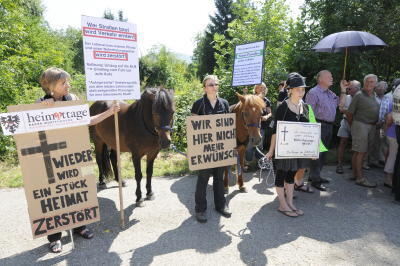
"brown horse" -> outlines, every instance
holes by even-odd
[[[243,178],[242,173],[243,175],[244,160],[246,148],[248,145],[253,146],[258,146],[262,139],[260,132],[261,117],[264,110],[266,106],[262,98],[256,95],[241,95],[236,93],[239,99],[239,102],[231,107],[231,112],[236,114],[237,149],[238,155],[239,157],[240,169],[237,169],[238,173],[238,177],[237,180],[240,192],[248,192],[244,185]],[[225,170],[224,180],[225,192],[228,193],[229,189],[228,173],[228,169]]]
[[[147,162],[146,171],[146,199],[150,200],[154,199],[154,194],[152,190],[151,181],[154,161],[161,149],[169,147],[171,142],[170,133],[175,109],[172,92],[164,89],[148,89],[141,94],[141,99],[130,105],[120,102],[121,111],[118,113],[119,121],[120,147],[121,152],[130,152],[132,155],[132,159],[135,171],[135,177],[137,185],[136,192],[136,202],[137,206],[143,206],[143,201],[140,184],[142,179],[141,164],[141,158],[146,155]],[[118,178],[114,118],[113,115],[100,123],[90,128],[90,133],[95,145],[96,159],[99,169],[99,185],[105,184],[104,179],[108,174],[110,170],[109,158],[114,171],[115,179],[118,180]],[[95,115],[104,111],[109,108],[111,102],[97,101],[90,108],[90,112],[91,116]],[[111,150],[109,153],[108,148]]]

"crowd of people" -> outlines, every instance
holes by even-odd
[[[287,121],[312,122],[308,113],[313,113],[317,122],[321,124],[321,142],[326,147],[331,147],[333,136],[337,129],[337,135],[339,142],[337,149],[337,163],[336,170],[337,174],[343,174],[348,170],[352,180],[358,185],[369,188],[375,188],[378,184],[368,179],[367,172],[371,167],[383,169],[385,178],[381,181],[385,187],[390,187],[395,195],[395,203],[400,202],[400,169],[400,159],[397,155],[399,147],[400,131],[393,118],[392,111],[399,106],[398,101],[393,96],[396,88],[400,91],[400,79],[393,80],[390,91],[387,81],[378,81],[378,77],[373,74],[366,75],[362,82],[355,80],[348,81],[340,80],[340,92],[338,96],[331,90],[333,79],[331,72],[327,70],[323,70],[316,74],[316,86],[305,92],[306,86],[304,77],[297,73],[290,73],[287,80],[280,83],[278,88],[279,92],[276,103],[276,111],[271,115],[271,108],[267,111],[273,118],[270,124],[275,126],[262,128],[261,132],[266,140],[263,147],[268,158],[273,158],[275,146],[276,121],[282,120]],[[321,176],[322,169],[326,164],[327,149],[320,149],[320,155],[318,159],[275,159],[276,180],[275,184],[280,204],[278,210],[288,216],[295,217],[305,214],[293,205],[293,190],[313,193],[315,188],[325,192],[330,181],[326,176]],[[349,169],[344,167],[344,159],[347,149],[351,149],[352,155]],[[307,183],[303,179],[306,169],[310,170]],[[261,94],[255,89],[263,84],[255,86],[254,93],[264,98],[266,94]],[[341,112],[341,117],[337,123],[337,111]],[[267,106],[271,106],[271,102],[266,98]],[[252,160],[251,156],[246,156],[246,160]],[[347,147],[351,141],[351,148]],[[267,92],[266,88],[262,91]]]
[[[379,81],[376,75],[370,74],[365,76],[362,85],[358,80],[340,81],[340,92],[339,96],[332,91],[333,79],[330,71],[322,70],[316,76],[317,85],[306,92],[305,78],[298,73],[290,73],[287,79],[279,84],[279,93],[275,109],[267,96],[267,87],[264,83],[254,86],[254,94],[260,96],[264,101],[266,106],[261,118],[260,131],[262,135],[262,142],[258,148],[266,152],[266,157],[270,159],[274,157],[277,121],[306,122],[321,122],[321,135],[320,156],[316,159],[276,159],[274,163],[276,172],[275,185],[279,203],[278,211],[289,217],[296,217],[304,215],[303,211],[294,205],[293,198],[294,190],[311,193],[316,189],[323,191],[327,190],[326,184],[330,182],[328,178],[321,176],[322,170],[326,162],[327,147],[331,145],[338,110],[343,114],[337,135],[340,140],[337,150],[337,162],[336,173],[344,174],[344,154],[350,140],[353,154],[351,160],[352,178],[358,186],[373,188],[378,185],[367,178],[365,172],[371,167],[383,168],[385,175],[384,185],[393,189],[395,196],[395,202],[400,202],[400,153],[398,153],[400,137],[400,128],[395,124],[393,110],[400,110],[400,100],[393,96],[400,95],[400,79],[394,79],[390,92],[387,92],[388,84],[384,81]],[[232,216],[224,195],[223,174],[225,167],[199,170],[195,195],[195,217],[201,223],[207,222],[206,211],[207,206],[206,191],[209,178],[213,175],[214,202],[216,211],[228,218]],[[48,105],[56,101],[71,101],[79,99],[69,91],[69,74],[61,69],[50,68],[42,74],[40,81],[45,95],[36,101]],[[207,75],[203,81],[204,95],[193,104],[191,111],[192,115],[216,115],[230,112],[228,102],[218,96],[219,79],[213,75]],[[119,110],[119,104],[114,104],[110,109],[91,118],[90,125],[97,124]],[[61,233],[57,233],[48,236],[51,252],[62,252]],[[94,233],[85,226],[74,228],[74,232],[84,238],[91,239]],[[253,160],[255,147],[247,147],[245,159],[249,161]],[[310,169],[308,182],[303,181],[306,169]]]

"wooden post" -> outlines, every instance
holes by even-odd
[[[343,76],[342,80],[345,80],[346,75],[347,59],[348,53],[348,49],[346,46],[345,51],[345,58],[344,65]]]
[[[119,188],[120,208],[120,216],[121,228],[123,229],[125,226],[125,220],[123,202],[122,182],[121,170],[120,163],[120,150],[119,131],[119,127],[118,112],[114,112],[115,129],[116,143],[117,163],[118,178]],[[118,101],[114,100],[114,104],[118,103],[116,102]]]

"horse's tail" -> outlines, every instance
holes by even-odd
[[[101,158],[102,156],[102,158],[101,162],[104,176],[107,177],[111,176],[111,168],[110,157],[110,153],[106,144],[103,144]]]

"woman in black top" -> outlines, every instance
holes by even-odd
[[[196,219],[200,222],[204,224],[207,220],[205,213],[207,207],[206,194],[206,189],[210,175],[213,175],[213,180],[214,200],[216,211],[226,217],[230,217],[231,213],[226,204],[224,193],[223,175],[225,167],[219,167],[207,169],[199,170],[195,195],[195,205]],[[227,101],[217,96],[219,83],[217,76],[209,75],[204,78],[203,83],[204,96],[196,101],[193,105],[191,111],[192,115],[214,115],[228,113],[229,111],[229,105]]]
[[[266,156],[267,158],[271,159],[274,153],[276,142],[276,133],[277,121],[309,122],[308,115],[308,107],[302,100],[305,93],[305,84],[304,79],[299,73],[290,73],[287,80],[288,96],[277,109],[275,116],[275,120],[270,148]],[[279,202],[279,206],[278,211],[288,216],[293,217],[301,216],[305,213],[294,206],[293,201],[294,179],[297,170],[300,169],[305,168],[309,159],[276,159],[276,177],[275,184]]]

